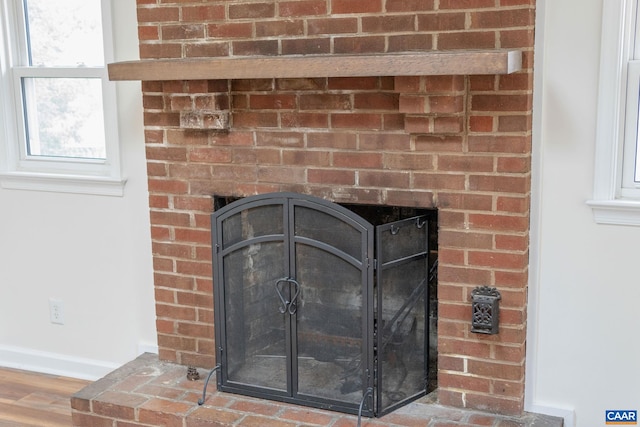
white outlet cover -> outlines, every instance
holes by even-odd
[[[50,318],[51,323],[63,325],[64,323],[64,305],[63,301],[59,299],[52,298],[49,300]]]

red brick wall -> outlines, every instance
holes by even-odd
[[[137,0],[141,58],[170,58],[239,55],[285,55],[289,54],[376,53],[418,50],[517,48],[523,50],[523,71],[511,75],[479,76],[323,78],[263,80],[143,82],[155,280],[158,336],[161,358],[185,364],[212,366],[214,357],[210,233],[212,194],[241,196],[273,191],[297,191],[340,201],[439,208],[439,399],[444,404],[518,414],[523,408],[530,183],[532,71],[534,0],[223,0],[212,1],[166,0]],[[470,291],[478,285],[496,286],[502,294],[500,334],[491,336],[470,333]],[[181,114],[216,110],[229,120],[228,131],[193,129],[186,127]]]

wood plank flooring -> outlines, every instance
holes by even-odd
[[[4,368],[0,368],[0,427],[68,427],[72,425],[71,419],[70,396],[90,383],[89,381]]]

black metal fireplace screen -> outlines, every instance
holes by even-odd
[[[425,394],[428,386],[429,330],[429,255],[428,216],[419,215],[376,226],[350,210],[322,199],[294,193],[272,193],[238,200],[216,211],[212,217],[217,359],[221,369],[217,379],[219,390],[350,413],[360,412],[366,416],[380,416]]]

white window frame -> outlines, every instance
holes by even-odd
[[[640,45],[637,26],[638,0],[607,0],[603,6],[603,11],[598,102],[594,180],[594,197],[586,203],[592,208],[595,222],[605,224],[630,225],[640,225],[640,188],[633,183],[633,171],[635,163],[636,138],[638,133],[638,104],[640,97],[638,82],[640,75],[640,69],[634,58],[640,59],[640,55],[636,50],[636,42]]]
[[[126,180],[122,175],[119,143],[115,83],[108,80],[106,64],[114,60],[112,9],[112,0],[101,0],[105,67],[52,68],[29,67],[21,52],[25,52],[25,36],[19,37],[15,35],[25,34],[23,0],[0,0],[0,183],[1,187],[9,189],[34,190],[117,196],[123,196]],[[27,154],[26,131],[22,96],[21,81],[23,77],[96,77],[102,79],[102,85],[106,151],[106,159],[90,159],[31,156]]]

